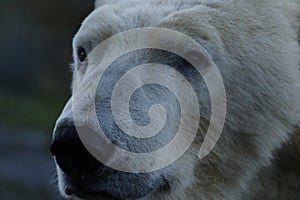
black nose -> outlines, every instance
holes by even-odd
[[[63,171],[66,174],[70,176],[76,177],[76,176],[80,177],[86,174],[93,173],[97,171],[102,165],[102,164],[91,155],[84,146],[80,139],[75,126],[62,126],[57,128],[50,148],[51,153],[55,156],[56,161],[58,165]]]

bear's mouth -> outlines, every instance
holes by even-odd
[[[122,177],[117,178],[119,181],[112,181],[106,182],[103,178],[96,177],[97,181],[93,180],[88,180],[88,179],[77,182],[73,180],[69,177],[65,175],[63,176],[65,181],[64,193],[69,197],[76,197],[80,199],[95,200],[103,199],[104,200],[108,199],[111,200],[139,199],[147,196],[156,191],[167,191],[170,187],[169,181],[165,178],[161,178],[155,181],[151,180],[151,184],[135,179],[134,181],[129,179],[128,177],[137,175],[128,175],[127,173],[127,177],[123,179],[123,182],[121,179]],[[151,179],[150,177],[144,176],[141,180],[147,179]],[[116,178],[112,175],[110,177]]]
[[[125,199],[121,197],[116,195],[117,194],[112,194],[111,192],[105,191],[87,191],[81,190],[67,186],[65,189],[65,193],[69,196],[76,196],[77,198],[91,200],[102,199],[119,200],[125,200]]]
[[[113,191],[104,190],[102,191],[94,191],[82,190],[70,187],[71,186],[67,186],[65,189],[66,196],[67,195],[71,197],[76,197],[80,199],[93,200],[97,200],[101,199],[106,200],[119,200],[134,199],[138,199],[142,197],[135,196],[125,197]]]

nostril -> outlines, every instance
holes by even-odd
[[[69,156],[55,156],[56,162],[61,169],[63,171],[68,175],[70,176],[77,175],[79,174],[82,168],[82,164],[79,164],[79,165],[74,162],[74,158],[73,158]]]
[[[53,156],[63,155],[65,152],[65,151],[62,144],[58,142],[54,141],[53,141],[50,146],[50,151]]]
[[[75,126],[60,126],[62,127],[58,127],[54,134],[54,137],[51,145],[50,146],[50,151],[54,156],[65,155],[76,154],[77,152],[81,152],[85,149],[79,137]]]
[[[84,172],[91,173],[95,172],[98,168],[102,166],[102,164],[90,154],[84,146],[79,137],[76,128],[72,126],[66,126],[62,127],[58,127],[54,135],[53,143],[50,146],[50,150],[52,154],[55,158],[58,166],[68,175],[73,176],[80,176],[80,173]]]

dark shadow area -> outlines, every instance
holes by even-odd
[[[53,181],[55,167],[49,148],[54,123],[70,94],[70,75],[69,65],[72,61],[72,53],[71,44],[73,36],[83,20],[93,8],[94,1],[70,0],[61,1],[57,0],[48,0],[42,1],[32,0],[28,1],[22,0],[2,0],[0,8],[0,85],[0,200],[37,199],[59,199],[56,186]]]

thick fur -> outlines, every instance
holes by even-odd
[[[197,138],[187,153],[180,159],[166,169],[157,172],[158,175],[167,174],[168,187],[160,188],[151,192],[143,199],[196,199],[211,200],[226,199],[230,200],[239,199],[300,199],[300,136],[296,126],[300,124],[300,48],[299,44],[300,16],[300,0],[143,0],[120,0],[104,1],[98,0],[96,4],[96,9],[85,21],[74,39],[74,53],[80,45],[90,50],[106,38],[117,33],[139,27],[163,27],[179,31],[190,36],[199,42],[208,52],[216,64],[222,75],[227,93],[227,116],[224,129],[220,139],[211,153],[203,159],[196,157],[209,122],[209,105],[205,98],[199,100],[204,113],[200,126]],[[58,168],[60,191],[64,194],[63,189],[67,183],[63,178],[63,172]],[[93,126],[86,115],[81,122]],[[58,126],[67,118],[63,116],[57,121]],[[77,80],[82,78],[74,76],[74,84],[79,84]],[[75,54],[75,71],[78,66],[77,58]],[[120,182],[119,188],[124,187],[125,182]],[[97,190],[97,184],[90,187]],[[203,90],[204,86],[200,85],[199,91]],[[83,102],[85,106],[91,102]],[[153,181],[157,175],[152,175]]]

